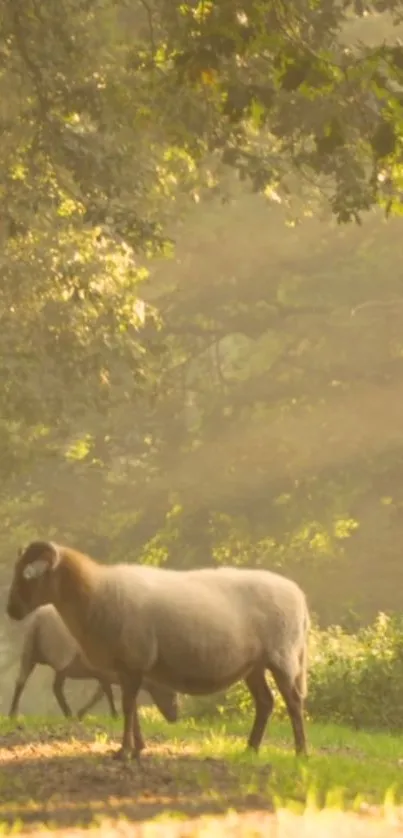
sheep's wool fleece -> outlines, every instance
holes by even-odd
[[[50,603],[39,607],[33,613],[33,618],[29,630],[36,633],[36,640],[44,658],[56,671],[61,671],[71,663],[79,651],[78,645],[55,608]]]
[[[144,672],[153,672],[155,666],[162,664],[177,673],[185,670],[194,678],[201,674],[207,681],[232,675],[251,661],[285,667],[293,677],[300,671],[302,650],[309,620],[305,597],[301,589],[292,581],[270,571],[227,568],[176,571],[136,565],[117,565],[105,568],[98,574],[93,597],[87,613],[90,633],[97,635],[97,652],[88,656],[109,669],[117,657]],[[104,643],[101,653],[99,640]]]

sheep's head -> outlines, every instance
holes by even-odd
[[[51,602],[54,585],[54,572],[60,560],[60,552],[58,546],[50,542],[38,542],[33,542],[24,550],[20,550],[16,564],[9,592],[6,609],[8,616],[15,620],[21,620],[41,605]]]

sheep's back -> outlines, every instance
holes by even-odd
[[[258,633],[264,647],[269,643],[278,648],[299,642],[304,634],[309,619],[305,595],[299,586],[293,581],[279,574],[261,569],[236,568],[224,566],[217,568],[208,568],[189,571],[189,577],[197,584],[202,583],[208,585],[212,591],[223,594],[231,602],[231,607],[244,616],[245,623],[253,625],[253,630]]]
[[[268,643],[282,649],[299,638],[305,606],[304,594],[294,583],[278,575],[263,571],[255,571],[227,568],[186,571],[162,570],[145,566],[119,565],[113,567],[103,578],[102,590],[99,590],[91,620],[93,626],[98,625],[98,641],[101,633],[109,652],[111,666],[113,656],[127,660],[149,672],[157,655],[162,653],[168,657],[179,657],[190,664],[203,666],[205,660],[211,661],[214,650],[221,649],[219,667],[226,658],[229,665],[236,665],[235,658],[257,657],[267,650]]]

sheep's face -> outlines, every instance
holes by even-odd
[[[25,551],[21,551],[15,566],[7,602],[6,610],[9,617],[15,620],[21,620],[38,607],[52,601],[53,581],[53,574],[59,558],[57,547],[49,542],[32,542]]]

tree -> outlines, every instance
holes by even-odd
[[[358,388],[366,383],[374,398],[374,379],[398,381],[401,356],[384,341],[390,330],[381,314],[376,331],[360,312],[352,325],[351,310],[369,299],[392,300],[396,283],[391,269],[385,278],[378,258],[379,242],[386,237],[391,254],[395,226],[387,236],[377,219],[362,233],[321,233],[306,220],[295,236],[288,230],[281,259],[274,247],[285,220],[276,207],[298,195],[304,212],[328,206],[338,221],[360,220],[365,210],[380,204],[391,212],[399,212],[401,171],[400,108],[401,47],[397,42],[374,47],[343,43],[341,36],[354,17],[352,4],[247,2],[193,3],[72,0],[63,6],[52,0],[43,7],[33,0],[4,0],[1,19],[0,90],[2,97],[0,208],[2,250],[0,356],[3,387],[0,392],[3,535],[2,554],[43,529],[112,560],[127,558],[187,565],[209,561],[288,562],[339,555],[338,547],[358,528],[354,505],[375,478],[378,485],[393,471],[378,423],[373,424],[371,457],[360,439],[360,421],[344,435],[339,433],[340,418],[355,413]],[[248,188],[264,193],[266,204],[254,202],[249,221],[242,213],[238,243],[218,241],[213,263],[225,252],[230,268],[199,268],[208,251],[202,229],[204,214],[228,213],[227,184],[245,200]],[[180,224],[187,238],[183,271],[172,255],[170,237]],[[194,229],[185,226],[192,206],[197,214]],[[399,15],[400,3],[375,7]],[[355,260],[348,251],[358,240],[363,248]],[[370,252],[371,283],[361,261]],[[160,275],[147,257],[162,256]],[[347,319],[335,332],[335,310]],[[296,240],[300,249],[297,260],[287,252]],[[267,226],[277,230],[266,250]],[[401,462],[398,441],[393,460]]]
[[[161,221],[164,217],[161,199],[202,185],[217,190],[224,164],[232,166],[258,190],[284,195],[291,190],[290,176],[296,172],[313,179],[325,192],[339,221],[351,220],[380,200],[391,210],[400,207],[400,121],[403,54],[399,42],[371,47],[353,44],[346,47],[341,36],[355,15],[355,3],[330,1],[318,5],[310,0],[295,0],[285,6],[268,0],[174,3],[163,0],[138,0],[130,5],[124,0],[70,0],[64,16],[55,0],[41,10],[35,1],[6,0],[3,6],[2,91],[10,100],[1,130],[5,154],[2,225],[13,235],[23,227],[20,209],[23,203],[25,222],[55,209],[55,192],[74,202],[86,224],[106,226],[110,235],[121,236],[134,247],[161,244]],[[390,11],[398,23],[402,3],[380,1],[371,5],[374,12]]]

